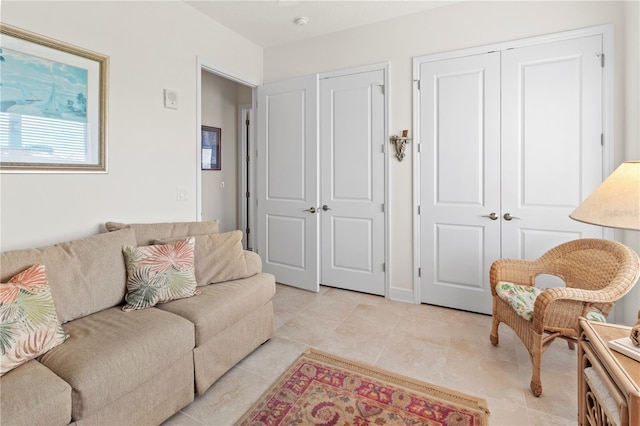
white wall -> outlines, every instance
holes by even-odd
[[[202,170],[202,220],[219,220],[220,231],[224,232],[238,229],[237,203],[238,195],[238,105],[245,103],[251,104],[251,88],[242,85],[214,74],[202,71],[202,96],[201,100],[202,108],[202,125],[221,128],[221,170]]]
[[[623,139],[625,143],[624,160],[640,160],[640,2],[634,2],[625,2],[624,7],[625,24],[624,55],[626,62],[624,71],[625,75],[625,112],[622,125],[624,133]],[[625,298],[624,310],[621,316],[621,323],[632,325],[640,315],[640,282],[632,290]],[[619,240],[633,248],[640,254],[640,231],[627,231]]]
[[[181,2],[173,1],[111,2],[3,1],[1,22],[110,56],[108,114],[108,174],[0,174],[0,250],[6,250],[45,245],[95,234],[105,221],[141,222],[196,220],[196,173],[200,173],[197,161],[196,97],[197,56],[209,59],[231,73],[249,81],[262,81],[262,49]],[[163,88],[170,88],[178,92],[178,110],[163,108]],[[188,201],[177,201],[177,187],[188,189]]]
[[[638,157],[637,105],[638,101],[637,79],[638,45],[637,38],[639,21],[637,4],[631,5],[626,2],[560,2],[556,1],[526,2],[473,2],[458,3],[421,13],[289,45],[267,49],[264,53],[264,81],[276,81],[291,77],[388,61],[390,65],[390,133],[397,134],[403,129],[412,129],[412,57],[610,23],[615,25],[616,113],[615,133],[616,137],[616,164],[625,159]],[[412,257],[413,232],[412,225],[412,155],[410,151],[402,163],[392,158],[390,165],[390,276],[392,288],[411,290],[413,270]],[[627,91],[626,87],[632,84],[629,79],[637,83],[633,91]],[[625,141],[625,133],[636,137]],[[635,75],[630,65],[635,64]],[[633,110],[635,115],[626,113]]]

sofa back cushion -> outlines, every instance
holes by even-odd
[[[116,232],[104,233],[78,240],[58,244],[42,248],[18,250],[0,253],[0,280],[4,282],[20,272],[35,264],[44,264],[59,321],[63,323],[85,316],[122,303],[126,292],[126,271],[122,249],[123,245],[136,245],[133,229],[124,229]]]
[[[126,228],[130,228],[134,230],[137,245],[142,246],[151,245],[156,240],[162,240],[177,237],[185,237],[218,233],[218,221],[212,221],[208,222],[182,222],[164,223],[132,224],[127,224],[116,222],[106,222],[105,226],[108,231],[120,230]]]

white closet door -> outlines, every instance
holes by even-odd
[[[491,313],[491,295],[489,285],[489,269],[492,261],[500,257],[500,85],[500,55],[498,52],[435,62],[422,63],[420,70],[420,79],[421,187],[420,201],[421,215],[421,266],[420,293],[422,302],[484,313]]]
[[[385,115],[384,106],[384,70],[379,70],[323,79],[320,83],[321,101],[320,127],[321,163],[321,247],[322,259],[321,284],[379,295],[385,294],[384,255],[385,251],[384,174]]]
[[[589,237],[602,238],[602,228],[569,219],[572,210],[602,182],[602,69],[600,55],[602,51],[602,35],[593,36],[504,51],[502,57],[502,211],[519,219],[503,220],[502,257],[534,259],[554,246],[569,240]]]
[[[315,75],[264,85],[258,88],[258,112],[257,199],[258,252],[262,258],[264,271],[274,274],[278,282],[312,291],[319,292],[319,216],[316,211],[318,204],[318,152],[317,133],[318,89],[317,76]]]
[[[421,301],[483,313],[491,313],[491,297],[488,287],[489,265],[498,258],[536,258],[549,249],[568,240],[590,237],[602,238],[602,228],[573,221],[567,215],[602,182],[603,163],[602,128],[602,36],[598,35],[505,50],[498,52],[421,64],[419,111],[422,151],[420,160],[421,186]],[[538,278],[541,286],[557,286],[559,281],[546,276]],[[480,216],[496,213],[496,221],[482,222]]]

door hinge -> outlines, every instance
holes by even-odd
[[[246,193],[246,197],[247,199],[250,198],[250,193],[248,190]]]
[[[246,157],[246,162],[249,163],[250,161],[250,157],[248,154]]]
[[[421,267],[419,267],[418,270],[418,277],[421,277]]]
[[[422,214],[421,213],[421,207],[419,204],[417,207],[418,215]]]
[[[385,151],[385,146],[383,143],[381,146],[381,153],[383,153],[384,155]]]
[[[385,205],[383,202],[381,205],[381,210],[384,214],[385,210]]]
[[[247,118],[245,123],[247,127],[248,126],[250,125],[250,120],[248,119]]]
[[[605,134],[601,133],[601,139],[600,137],[601,146],[604,146],[604,135]]]
[[[601,62],[601,67],[604,68],[605,66],[605,55],[606,54],[603,53],[599,54]]]
[[[384,261],[382,264],[382,272],[386,272],[386,264]]]
[[[246,228],[246,235],[249,235],[250,233],[250,228]]]
[[[381,89],[382,94],[385,95],[385,85],[383,84],[384,85],[379,85],[379,86]]]
[[[421,153],[421,145],[419,142],[417,145],[417,152],[420,153]]]
[[[417,83],[417,89],[420,90],[421,90],[421,80],[415,80]]]

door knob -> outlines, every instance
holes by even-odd
[[[313,214],[317,212],[315,211],[317,211],[315,207],[312,207],[303,211],[309,212]]]
[[[511,221],[513,219],[520,219],[519,217],[511,216],[510,213],[505,213],[503,217],[506,221]]]
[[[327,207],[329,206],[325,204],[325,205],[322,206],[322,210],[325,211],[331,210],[331,208]]]
[[[491,219],[492,220],[497,220],[498,218],[497,214],[494,212],[493,212],[488,215],[484,215],[481,217],[486,217]]]

